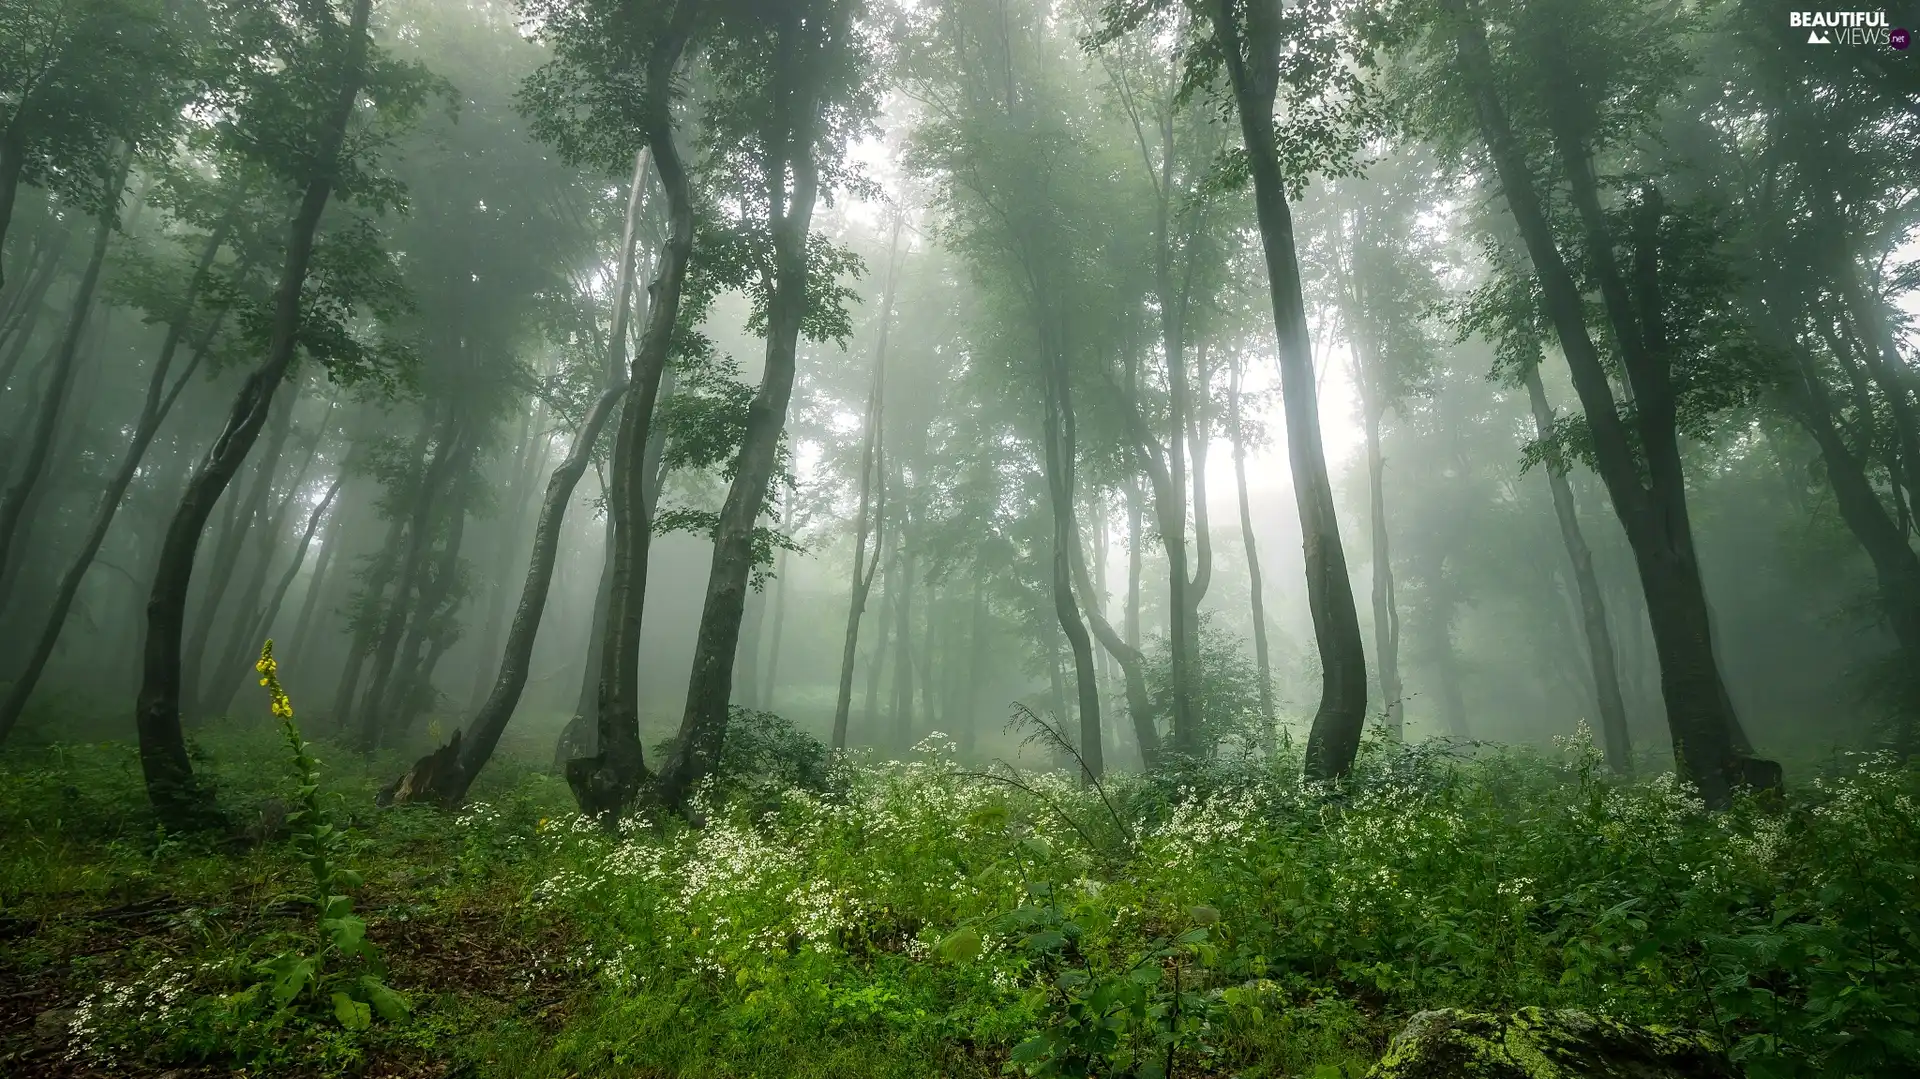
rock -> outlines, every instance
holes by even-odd
[[[72,1008],[56,1008],[43,1011],[35,1015],[34,1030],[36,1037],[46,1041],[64,1040],[68,1034],[72,1020],[77,1014],[77,1010]]]
[[[1708,1036],[1660,1027],[1632,1027],[1575,1011],[1550,1011],[1531,1006],[1506,1017],[1447,1009],[1415,1014],[1369,1074],[1369,1079],[1741,1079],[1741,1074]]]

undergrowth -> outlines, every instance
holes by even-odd
[[[1920,880],[1915,774],[1872,755],[1798,786],[1784,806],[1748,802],[1711,816],[1669,774],[1627,785],[1610,778],[1585,741],[1560,755],[1368,743],[1354,779],[1338,790],[1300,784],[1297,759],[1251,757],[1087,788],[1062,775],[987,774],[955,762],[951,742],[932,736],[906,762],[844,761],[785,784],[731,784],[698,800],[700,826],[630,820],[617,834],[565,812],[564,788],[547,775],[497,776],[462,813],[360,811],[353,857],[368,869],[367,938],[385,943],[460,908],[497,927],[502,942],[543,931],[550,939],[488,987],[424,988],[428,967],[395,962],[391,983],[419,1000],[412,1017],[358,1031],[320,1022],[250,1059],[269,1073],[320,1044],[326,1069],[345,1072],[392,1053],[474,1076],[894,1077],[992,1075],[1359,1077],[1410,1013],[1427,1008],[1578,1008],[1637,1023],[1692,1027],[1722,1043],[1754,1077],[1895,1077],[1920,1073]],[[224,851],[131,830],[111,839],[69,830],[59,808],[80,751],[8,775],[0,853],[7,916],[43,919],[27,937],[41,964],[71,963],[51,898],[80,891],[104,904],[132,874],[147,892],[269,896],[300,867],[281,842]],[[106,980],[140,1002],[68,1040],[124,1062],[235,1061],[203,1015],[280,943],[228,930],[162,933],[130,944],[170,958],[127,963],[144,981]],[[425,946],[458,947],[450,931]]]

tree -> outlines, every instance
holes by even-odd
[[[194,472],[166,530],[147,610],[147,637],[135,717],[148,795],[165,822],[189,828],[210,818],[209,792],[195,781],[180,723],[181,631],[194,558],[206,520],[261,432],[277,390],[303,347],[318,354],[337,378],[353,378],[372,356],[346,328],[345,318],[363,302],[379,313],[381,290],[391,295],[386,259],[369,227],[347,227],[323,237],[319,222],[331,198],[377,209],[393,205],[400,194],[372,169],[382,134],[417,111],[431,85],[422,70],[388,61],[368,39],[371,0],[354,0],[344,26],[332,6],[260,12],[251,28],[259,32],[265,60],[234,86],[222,135],[297,193],[271,311],[247,311],[248,329],[265,346],[263,359],[247,378],[210,453]],[[360,127],[350,153],[345,152],[362,94],[371,98],[381,127]]]
[[[98,212],[120,200],[115,164],[124,146],[156,144],[175,121],[196,61],[196,45],[185,24],[197,5],[164,3],[159,0],[7,0],[0,4],[0,252],[3,248],[21,184],[49,188],[71,203]],[[0,284],[4,284],[4,259],[0,259]]]
[[[830,744],[834,750],[845,750],[860,623],[878,567],[884,539],[886,468],[883,440],[887,337],[891,326],[899,262],[898,249],[905,216],[895,209],[889,240],[889,252],[879,334],[875,347],[873,383],[863,423],[857,518],[849,608]],[[871,553],[866,545],[872,536]]]
[[[1720,672],[1688,516],[1678,428],[1687,379],[1684,327],[1670,321],[1662,238],[1675,220],[1656,189],[1644,186],[1625,220],[1603,208],[1594,156],[1632,129],[1685,63],[1668,29],[1678,31],[1687,16],[1647,7],[1628,10],[1561,4],[1547,22],[1529,22],[1537,13],[1500,11],[1530,45],[1504,54],[1510,78],[1504,78],[1489,40],[1489,9],[1468,0],[1444,0],[1430,31],[1429,46],[1466,91],[1470,119],[1440,120],[1436,126],[1465,123],[1484,146],[1533,267],[1543,312],[1555,330],[1584,411],[1593,459],[1633,548],[1661,661],[1661,679],[1679,768],[1712,808],[1726,806],[1736,785],[1776,785],[1779,767],[1739,751],[1738,721]],[[1624,416],[1588,323],[1587,303],[1540,190],[1542,168],[1531,148],[1549,146],[1572,203],[1579,248],[1599,292],[1608,340],[1633,396],[1631,414]],[[1631,38],[1639,52],[1568,46],[1583,25],[1598,31],[1604,20],[1603,40],[1618,41],[1621,25],[1636,25],[1648,33]],[[1616,228],[1623,224],[1632,277],[1619,265]],[[1504,88],[1515,94],[1529,139],[1516,124]]]
[[[671,752],[652,791],[658,804],[678,810],[718,760],[728,721],[732,674],[749,576],[756,561],[756,524],[767,501],[793,386],[799,339],[843,341],[850,330],[836,276],[852,267],[847,258],[811,234],[812,213],[824,182],[829,188],[850,178],[841,160],[848,142],[869,128],[876,105],[872,83],[870,27],[862,0],[805,0],[770,11],[751,7],[727,13],[711,67],[717,85],[703,136],[710,153],[757,181],[747,188],[755,249],[753,288],[756,322],[767,338],[763,374],[749,407],[726,498],[714,529],[714,556],[699,626],[685,712]]]

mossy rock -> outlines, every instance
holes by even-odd
[[[1369,1079],[1740,1079],[1741,1075],[1708,1036],[1656,1027],[1631,1027],[1576,1011],[1552,1011],[1531,1007],[1506,1016],[1447,1010],[1419,1012],[1393,1041],[1386,1056],[1369,1072]]]

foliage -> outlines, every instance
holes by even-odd
[[[301,737],[290,701],[280,686],[270,639],[264,645],[256,668],[261,675],[260,684],[269,690],[272,714],[280,720],[289,749],[292,774],[296,784],[294,807],[286,816],[294,848],[310,869],[312,892],[301,899],[315,909],[318,935],[305,949],[285,951],[255,966],[268,979],[255,988],[264,990],[273,1007],[275,1023],[305,999],[328,999],[335,1019],[348,1031],[366,1030],[375,1014],[387,1021],[398,1021],[410,1011],[405,997],[385,985],[386,968],[375,945],[366,938],[366,920],[354,914],[348,892],[364,883],[360,874],[341,865],[346,837],[326,814],[320,802],[318,763]]]
[[[1202,733],[1198,743],[1213,757],[1225,752],[1249,753],[1266,744],[1265,731],[1267,720],[1262,709],[1258,673],[1242,639],[1230,632],[1209,612],[1203,612],[1198,629],[1197,662],[1191,666],[1191,692]],[[1157,715],[1170,715],[1172,704],[1171,654],[1168,639],[1159,635],[1148,646],[1147,686]]]

